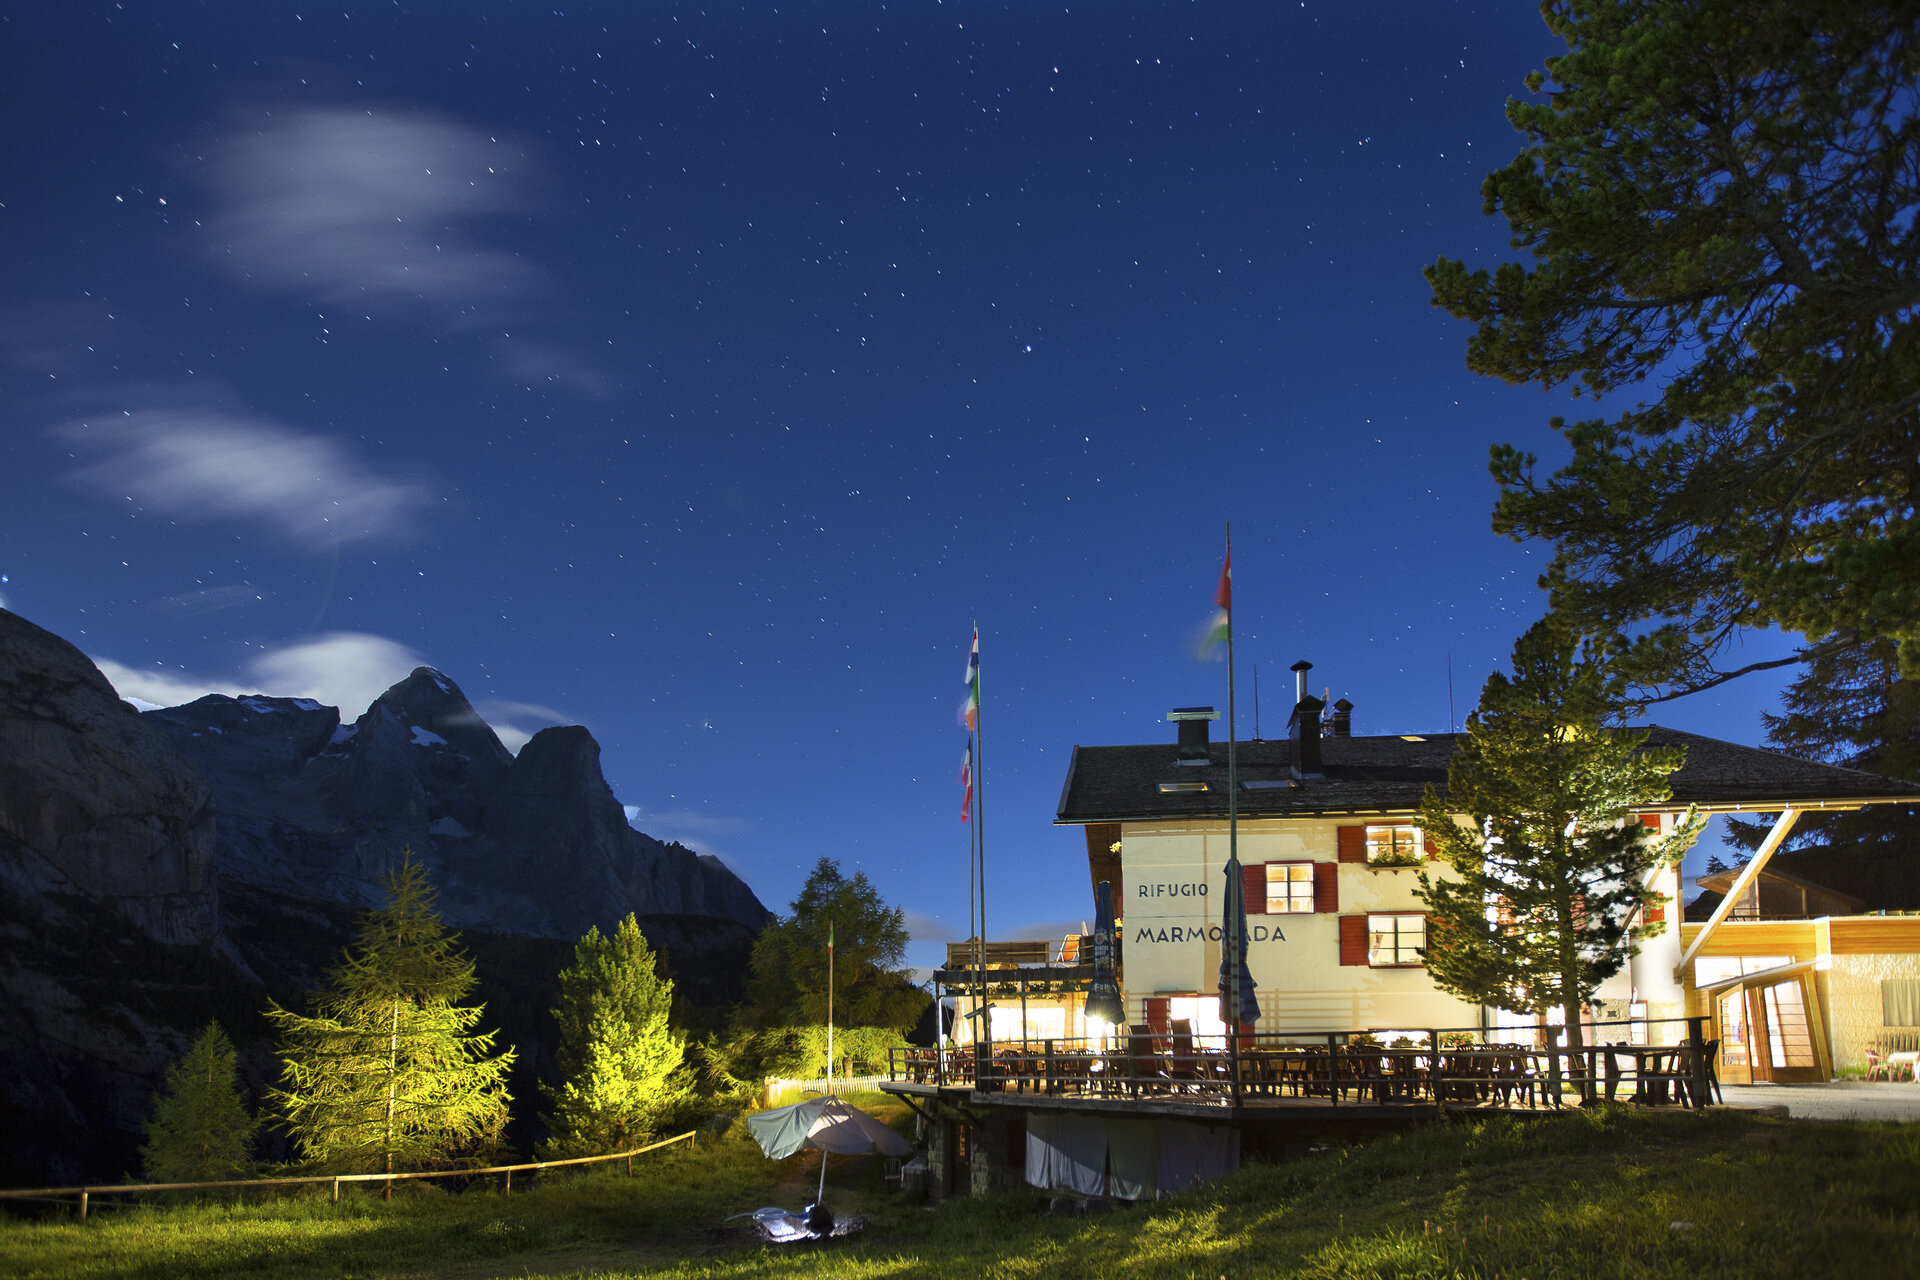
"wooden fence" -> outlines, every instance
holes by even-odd
[[[503,1191],[511,1193],[513,1173],[606,1162],[625,1159],[628,1177],[632,1175],[632,1157],[683,1142],[691,1146],[696,1133],[692,1131],[645,1146],[606,1155],[470,1169],[389,1173],[347,1174],[160,1184],[129,1184],[13,1189],[0,1189],[0,1199],[62,1200],[77,1196],[79,1219],[87,1219],[90,1198],[95,1195],[133,1195],[151,1192],[280,1186],[331,1182],[332,1200],[337,1203],[342,1182],[391,1182],[405,1180],[503,1175]]]

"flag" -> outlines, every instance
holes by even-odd
[[[1219,647],[1228,641],[1231,629],[1232,590],[1231,549],[1229,540],[1215,601],[1220,611],[1208,627],[1200,646],[1200,656],[1204,659],[1220,657]]]
[[[827,950],[831,953],[834,949],[835,941],[833,924],[830,920],[829,925],[829,930],[826,944]]]
[[[958,780],[964,789],[963,803],[959,819],[964,823],[970,821],[973,796],[972,763],[973,746],[970,739],[969,741]]]
[[[972,644],[964,678],[968,692],[960,710],[962,724],[971,732],[977,730],[980,702],[979,677],[979,644],[977,625],[973,633]]]

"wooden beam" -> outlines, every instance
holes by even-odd
[[[1801,814],[1802,809],[1787,807],[1781,811],[1780,817],[1684,953],[1674,970],[1674,980],[1684,982],[1683,974],[1747,888],[1756,883],[1758,874],[1782,844]]]

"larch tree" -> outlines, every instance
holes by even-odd
[[[684,1040],[669,1025],[674,983],[659,972],[658,961],[631,913],[606,937],[594,926],[576,943],[574,964],[559,975],[559,1004],[552,1012],[559,1032],[556,1054],[562,1082],[545,1090],[552,1109],[547,1150],[551,1159],[601,1154],[646,1141],[662,1108],[684,1093],[672,1083],[685,1057]]]
[[[217,1022],[210,1022],[185,1055],[168,1069],[146,1125],[141,1154],[143,1171],[148,1181],[165,1183],[232,1180],[249,1176],[254,1168],[249,1150],[259,1122],[248,1113],[240,1088],[235,1046]]]
[[[1658,868],[1676,863],[1695,840],[1705,820],[1691,813],[1663,838],[1641,824],[1635,811],[1670,800],[1667,778],[1685,760],[1682,747],[1645,748],[1647,732],[1620,727],[1622,681],[1603,654],[1550,614],[1515,642],[1510,675],[1491,674],[1449,766],[1446,796],[1428,787],[1419,816],[1424,830],[1452,874],[1443,878],[1420,872],[1418,893],[1430,910],[1426,966],[1436,985],[1466,1001],[1525,1013],[1563,1012],[1572,1051],[1582,1048],[1581,1012],[1601,982],[1619,971],[1641,940],[1664,931],[1665,922],[1647,920],[1647,911],[1667,901],[1648,881]]]
[[[1551,0],[1541,12],[1567,50],[1526,81],[1535,98],[1507,104],[1525,149],[1482,184],[1486,213],[1504,216],[1521,259],[1478,270],[1445,258],[1425,270],[1435,304],[1476,325],[1466,357],[1475,372],[1605,400],[1610,416],[1553,422],[1572,454],[1550,477],[1537,474],[1535,455],[1507,444],[1493,448],[1496,532],[1551,542],[1556,554],[1543,578],[1554,610],[1615,641],[1639,696],[1657,700],[1878,638],[1894,642],[1909,677],[1920,667],[1920,128],[1920,9],[1902,0]],[[1799,654],[1730,668],[1723,658],[1740,630],[1772,625],[1808,638]]]
[[[314,997],[312,1015],[296,1014],[273,1004],[267,1013],[279,1030],[284,1083],[269,1098],[302,1157],[311,1165],[343,1172],[392,1172],[482,1156],[501,1140],[507,1116],[506,1074],[515,1054],[494,1049],[495,1033],[477,1030],[484,1009],[463,1004],[475,984],[474,966],[437,915],[428,879],[409,851],[385,880],[386,901],[363,917],[355,944],[329,976],[328,987]]]

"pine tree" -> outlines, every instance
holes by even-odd
[[[886,1027],[904,1034],[917,1024],[929,999],[902,967],[908,936],[901,909],[888,907],[863,871],[846,878],[835,861],[822,857],[791,904],[791,914],[764,928],[753,946],[746,1001],[738,1019],[745,1027],[764,1028],[805,1024],[824,1025],[828,1018],[829,939],[834,946],[832,1013],[834,1025]]]
[[[1920,681],[1900,680],[1897,651],[1892,643],[1881,639],[1863,649],[1816,657],[1782,695],[1782,714],[1762,714],[1768,743],[1790,755],[1905,780],[1920,777]],[[1876,855],[1920,848],[1920,806],[1874,805],[1850,812],[1804,814],[1788,838],[1788,849]],[[1731,818],[1728,842],[1750,851],[1759,848],[1777,814],[1755,820]]]
[[[662,1107],[680,1096],[672,1081],[685,1056],[684,1042],[669,1026],[674,983],[659,973],[657,961],[632,913],[606,938],[594,926],[576,945],[574,965],[559,975],[560,1003],[552,1012],[559,1030],[557,1057],[563,1083],[545,1090],[554,1109],[547,1152],[551,1158],[602,1154],[645,1141]]]
[[[354,948],[330,974],[328,990],[316,994],[311,1017],[271,1006],[267,1015],[280,1027],[283,1085],[270,1098],[302,1157],[311,1164],[339,1171],[391,1172],[480,1154],[500,1140],[507,1114],[506,1072],[515,1054],[494,1049],[495,1033],[476,1031],[483,1009],[460,1004],[475,985],[474,967],[435,913],[433,890],[409,850],[385,880],[385,903],[364,915]]]
[[[1646,922],[1645,910],[1667,901],[1646,882],[1655,868],[1679,860],[1705,823],[1693,813],[1664,839],[1640,824],[1634,811],[1670,798],[1666,777],[1683,763],[1683,748],[1645,749],[1646,732],[1619,728],[1622,680],[1602,655],[1550,614],[1515,643],[1511,675],[1490,675],[1449,768],[1446,797],[1428,787],[1421,811],[1422,825],[1454,876],[1438,880],[1421,872],[1419,894],[1431,910],[1427,970],[1439,987],[1468,1001],[1526,1013],[1564,1012],[1571,1050],[1581,1049],[1580,1013],[1591,994],[1637,950],[1637,942],[1665,930],[1663,922]]]
[[[232,1180],[247,1177],[253,1171],[248,1149],[259,1124],[246,1110],[238,1082],[236,1049],[218,1022],[211,1022],[182,1058],[168,1069],[145,1127],[146,1140],[140,1151],[146,1180],[164,1183]]]

